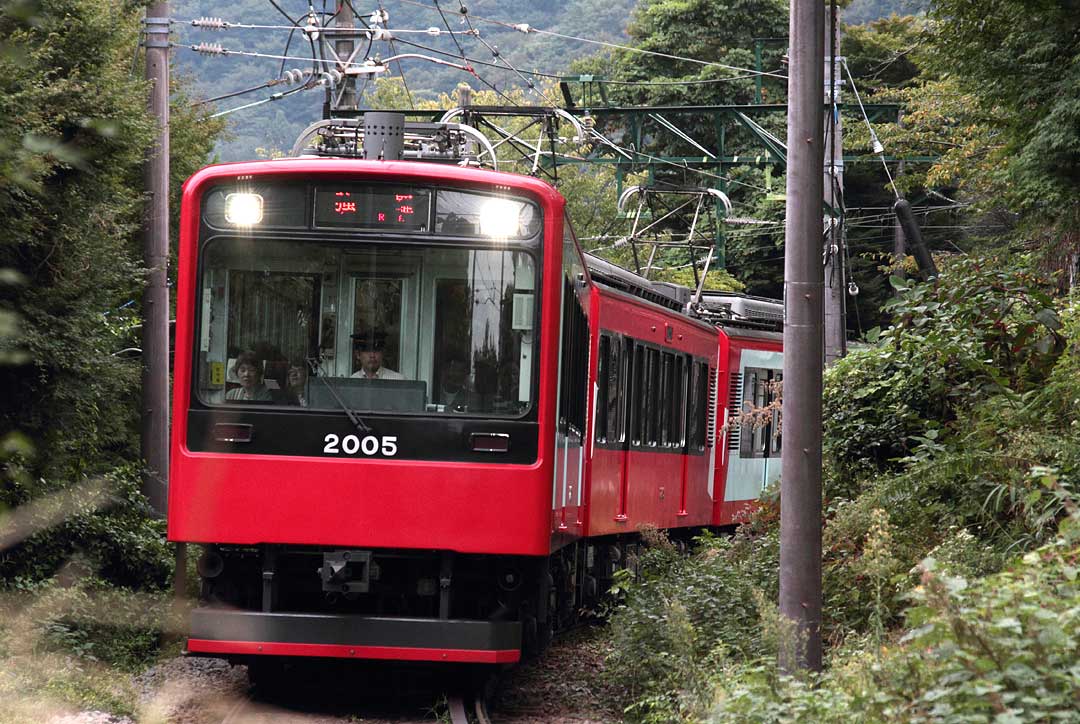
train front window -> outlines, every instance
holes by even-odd
[[[289,406],[316,410],[339,409],[343,404],[359,412],[381,412],[518,417],[528,410],[535,396],[533,347],[536,318],[536,265],[533,256],[523,251],[487,247],[401,246],[386,244],[340,245],[217,237],[206,244],[203,252],[195,392],[203,404]]]

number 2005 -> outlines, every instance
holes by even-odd
[[[355,435],[348,435],[341,437],[335,434],[327,434],[324,439],[324,444],[323,452],[329,454],[339,454],[354,455],[358,453],[368,456],[374,455],[381,452],[382,456],[391,457],[398,453],[397,436],[386,436],[382,437],[368,436],[361,438]]]

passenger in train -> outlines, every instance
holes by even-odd
[[[405,378],[399,372],[382,366],[385,347],[386,334],[379,330],[367,330],[352,334],[354,366],[360,368],[350,377],[364,379],[401,380]]]
[[[469,367],[466,361],[460,358],[455,357],[448,360],[445,367],[440,375],[441,379],[439,387],[440,399],[446,410],[454,412],[467,412],[471,408],[476,409],[475,397],[469,377]]]
[[[245,351],[237,357],[233,367],[233,373],[241,385],[228,391],[226,395],[226,401],[273,401],[273,396],[270,389],[266,385],[263,378],[263,366],[262,362],[253,351]]]
[[[286,378],[287,385],[286,392],[286,400],[288,404],[297,404],[303,407],[307,407],[307,393],[306,388],[307,376],[307,367],[303,359],[294,359],[290,364]]]

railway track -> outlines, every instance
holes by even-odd
[[[285,684],[277,691],[263,692],[255,688],[239,698],[218,702],[213,719],[223,724],[341,724],[356,721],[357,717],[370,724],[426,724],[433,721],[449,721],[453,724],[492,724],[488,703],[494,688],[494,678],[466,677],[446,684],[441,693],[437,687],[413,694],[388,704],[372,692],[335,687],[329,690],[301,684],[295,687]]]
[[[456,696],[448,698],[448,705],[451,724],[493,724],[488,714],[488,706],[487,697],[482,694],[475,694],[471,696]]]

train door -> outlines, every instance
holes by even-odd
[[[632,368],[632,381],[630,398],[631,418],[629,449],[627,456],[627,509],[635,523],[650,522],[658,525],[662,519],[662,510],[666,507],[667,489],[671,487],[671,481],[677,481],[678,471],[665,469],[660,440],[660,419],[662,354],[659,348],[635,341]],[[679,491],[673,488],[672,493],[676,497]]]
[[[560,355],[557,398],[553,493],[554,524],[557,529],[564,531],[574,526],[580,527],[584,465],[584,440],[588,393],[589,334],[588,315],[588,287],[584,263],[573,237],[569,222],[564,223],[560,333]]]
[[[778,424],[779,411],[776,407],[782,375],[782,352],[757,349],[743,349],[739,356],[738,374],[733,374],[730,385],[733,414],[738,419],[729,427],[728,448],[729,461],[724,498],[724,504],[733,504],[756,499],[767,485],[779,479],[781,468],[781,440]]]
[[[632,345],[629,339],[613,332],[601,332],[598,348],[598,367],[596,387],[595,419],[590,482],[590,505],[594,507],[590,514],[590,533],[616,530],[611,525],[612,521],[625,521],[627,517],[626,505],[627,461],[627,416],[628,410],[626,388],[628,381]]]

